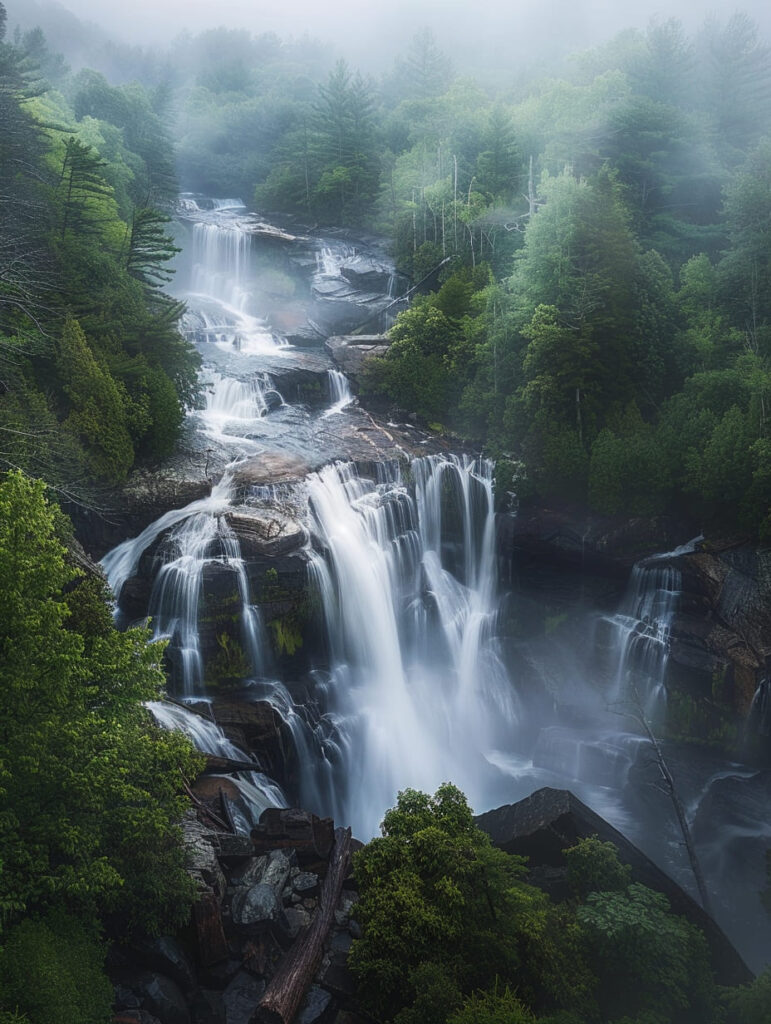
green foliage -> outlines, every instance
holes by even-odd
[[[564,851],[567,867],[567,878],[570,888],[579,899],[585,899],[591,892],[615,892],[625,890],[631,880],[631,870],[628,865],[621,865],[615,845],[609,842],[604,842],[595,836],[579,840],[577,844]]]
[[[767,969],[762,973],[749,985],[734,989],[723,990],[722,996],[727,1012],[727,1019],[726,1024],[764,1024],[769,1020],[771,1013],[771,970]]]
[[[127,926],[156,931],[179,923],[186,918],[193,888],[186,874],[176,821],[184,808],[180,772],[193,777],[200,760],[181,736],[159,732],[141,703],[157,697],[164,681],[160,665],[161,649],[140,629],[118,634],[95,609],[95,584],[78,599],[78,572],[69,566],[56,532],[56,520],[43,495],[43,487],[14,472],[0,484],[0,638],[4,664],[4,713],[0,729],[0,835],[4,852],[0,869],[0,899],[6,927],[25,915],[67,904],[90,922],[99,911],[120,913]]]
[[[475,993],[464,1002],[463,1007],[449,1017],[448,1024],[535,1024],[536,1018],[507,987],[502,994],[496,992]]]
[[[5,936],[0,954],[0,1004],[13,1009],[0,1014],[4,1024],[11,1024],[15,1014],[22,1014],[21,1020],[34,1024],[107,1024],[112,1015],[113,988],[103,971],[105,951],[97,935],[76,918],[60,910],[40,918],[24,920],[10,929]]]
[[[496,976],[516,986],[525,999],[544,998],[558,1005],[585,1004],[588,986],[585,968],[575,944],[576,926],[553,911],[543,893],[522,881],[522,861],[493,848],[488,837],[475,827],[465,797],[454,787],[445,783],[433,797],[409,789],[401,793],[396,806],[384,815],[381,835],[355,856],[354,868],[361,898],[356,911],[364,936],[355,941],[348,961],[359,982],[360,999],[379,1019],[415,1023],[419,1020],[443,1022],[464,996],[488,986]]]
[[[637,883],[632,883],[623,891],[591,892],[578,910],[578,919],[584,930],[592,959],[597,964],[602,1004],[608,1020],[626,1014],[650,1014],[652,1021],[703,1024],[718,1020],[715,995],[705,937],[684,919],[671,915],[666,897]]]

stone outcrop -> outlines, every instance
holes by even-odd
[[[683,916],[703,930],[708,943],[717,980],[723,985],[738,985],[752,981],[752,974],[719,926],[688,894],[625,837],[569,791],[543,788],[517,803],[501,807],[476,817],[475,824],[489,834],[494,844],[505,851],[528,858],[531,871],[531,881],[560,899],[567,896],[565,849],[584,838],[595,836],[615,844],[622,862],[631,865],[633,880],[664,894],[668,899],[673,912]]]
[[[339,335],[328,338],[325,347],[339,368],[354,382],[358,380],[368,359],[383,356],[388,350],[391,340],[385,335],[377,335]]]
[[[192,874],[199,886],[199,899],[194,909],[193,926],[178,939],[168,936],[113,948],[108,967],[115,987],[115,1021],[132,1024],[250,1024],[269,983],[288,954],[317,919],[321,878],[326,875],[333,846],[326,840],[335,833],[331,819],[319,819],[303,811],[269,809],[255,828],[255,838],[217,831],[198,820],[192,810],[184,819],[184,833]],[[320,962],[295,1019],[306,1024],[364,1024],[356,1011],[353,979],[345,962],[357,926],[350,919],[356,898],[349,860],[343,868],[345,887],[335,905]],[[268,836],[276,840],[273,848],[267,849]]]

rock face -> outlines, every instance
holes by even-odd
[[[367,255],[361,254],[349,258],[341,264],[340,271],[341,275],[358,289],[363,292],[376,292],[389,294],[394,276],[392,268]]]
[[[334,840],[334,823],[299,810],[274,808],[264,813],[254,837],[212,831],[190,811],[183,829],[193,876],[198,882],[200,897],[194,909],[193,926],[178,939],[164,937],[112,949],[109,969],[115,986],[116,1021],[146,1024],[250,1024],[265,989],[294,939],[313,922],[319,902],[319,875],[325,875]],[[326,951],[295,1020],[310,1024],[364,1024],[356,1012],[353,980],[345,963],[356,927],[349,916],[356,899],[350,865],[326,944]],[[297,863],[316,866],[302,871]]]
[[[386,335],[340,335],[331,337],[325,343],[326,349],[340,369],[353,381],[357,381],[368,359],[385,355],[390,345],[390,341]]]
[[[689,895],[618,831],[568,791],[543,788],[524,800],[488,812],[474,819],[477,825],[489,834],[494,844],[509,853],[528,857],[532,873],[532,881],[548,891],[564,894],[566,865],[563,850],[583,838],[595,836],[615,844],[622,862],[631,865],[633,880],[662,893],[668,898],[673,912],[683,916],[703,930],[707,939],[717,980],[723,985],[740,985],[752,980],[752,974],[719,926]]]

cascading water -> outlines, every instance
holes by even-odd
[[[612,664],[610,698],[613,702],[638,701],[647,717],[655,721],[660,719],[666,707],[666,672],[669,655],[671,625],[677,610],[681,583],[679,571],[665,561],[667,554],[635,564],[620,609],[614,615],[602,618],[602,624],[608,629]]]
[[[361,835],[373,835],[383,811],[404,785],[430,789],[451,777],[475,800],[483,803],[494,767],[485,755],[508,743],[518,720],[518,700],[495,645],[496,596],[493,543],[494,533],[491,463],[433,456],[413,461],[414,497],[409,491],[396,464],[384,468],[378,483],[359,476],[351,463],[329,466],[309,479],[309,498],[316,548],[310,568],[324,608],[330,655],[328,713],[337,733],[339,756],[336,813]]]
[[[350,388],[350,384],[346,376],[342,372],[335,369],[329,369],[328,374],[330,395],[332,402],[331,406],[323,413],[324,418],[339,413],[353,402],[354,398]]]
[[[214,372],[205,396],[206,404],[200,415],[207,434],[221,441],[245,440],[257,421],[264,417],[274,406],[285,404],[269,373],[258,373],[246,382]]]
[[[164,728],[183,732],[190,738],[199,751],[238,762],[249,762],[250,756],[230,741],[218,725],[178,705],[164,701],[148,702],[148,708],[158,723]],[[244,804],[245,816],[237,813],[232,816],[238,830],[248,833],[253,822],[257,821],[263,810],[270,806],[283,806],[286,800],[280,788],[256,767],[254,771],[243,770],[228,777],[238,790]]]

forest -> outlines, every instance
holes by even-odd
[[[666,516],[709,538],[764,545],[771,541],[771,46],[745,13],[709,17],[695,32],[664,16],[577,53],[490,77],[446,52],[428,27],[407,38],[390,71],[374,77],[307,35],[289,39],[227,27],[181,34],[164,49],[129,46],[53,7],[34,27],[19,27],[11,1],[0,5],[0,668],[4,697],[0,736],[0,1024],[105,1024],[113,1015],[110,944],[185,933],[196,898],[179,827],[204,760],[182,733],[159,729],[144,706],[169,690],[167,643],[146,626],[117,629],[108,586],[77,540],[68,513],[105,511],[136,468],[156,473],[185,437],[186,418],[205,405],[200,351],[181,327],[186,303],[174,293],[177,195],[234,196],[286,230],[384,238],[410,302],[390,328],[388,351],[365,364],[358,398],[369,414],[412,422],[446,443],[471,446],[494,461],[497,493],[515,492],[520,504],[621,519]],[[566,850],[567,889],[554,902],[528,878],[525,862],[498,851],[475,825],[464,794],[447,782],[433,795],[403,788],[383,817],[382,833],[353,857],[360,900],[349,965],[357,981],[359,1020],[425,1024],[761,1024],[771,1017],[771,975],[741,987],[716,984],[704,936],[658,893],[635,881],[610,844],[589,838]]]

